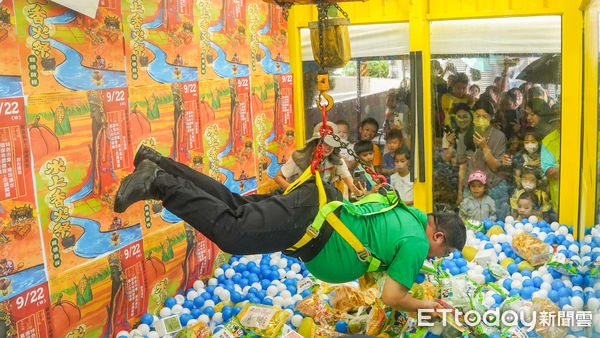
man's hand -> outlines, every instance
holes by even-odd
[[[475,144],[483,150],[487,148],[488,148],[487,140],[477,132],[475,132],[473,136],[473,140]]]

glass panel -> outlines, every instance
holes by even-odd
[[[434,123],[434,172],[433,193],[435,210],[456,210],[465,219],[481,220],[485,218],[504,220],[507,215],[516,218],[534,216],[551,221],[556,220],[558,212],[558,166],[560,162],[561,18],[556,16],[443,21],[431,23],[432,116]]]
[[[340,127],[348,130],[347,140],[353,144],[360,139],[361,122],[369,119],[377,124],[369,123],[363,128],[363,138],[374,143],[374,158],[372,162],[374,169],[387,175],[389,180],[392,174],[399,170],[394,168],[394,160],[390,150],[400,149],[407,153],[411,138],[409,102],[410,73],[408,23],[350,26],[349,31],[352,54],[352,58],[344,68],[328,69],[330,89],[327,93],[333,97],[334,104],[328,115],[329,121],[340,122],[347,127]],[[322,120],[320,108],[315,104],[318,93],[316,80],[319,66],[313,61],[308,30],[302,30],[304,93],[304,102],[306,129],[306,140],[312,136],[314,126]],[[348,166],[352,172],[356,163],[343,150],[341,155],[346,156]],[[412,187],[410,196],[405,195],[407,203],[412,201]],[[386,144],[387,135],[391,130],[389,141],[389,148]]]

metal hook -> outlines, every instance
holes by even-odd
[[[325,110],[328,111],[332,108],[334,103],[333,99],[330,95],[323,91],[324,92],[320,92],[318,97],[316,101],[318,107],[322,107],[321,102],[324,98],[327,102],[327,105],[325,106]]]

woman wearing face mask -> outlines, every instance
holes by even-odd
[[[473,142],[476,146],[475,150],[459,150],[457,153],[457,161],[459,165],[458,196],[458,203],[469,193],[467,189],[463,188],[467,186],[467,179],[466,174],[477,170],[482,170],[487,176],[488,180],[489,196],[495,201],[496,207],[496,214],[498,219],[504,219],[508,214],[510,210],[508,199],[507,182],[503,178],[501,174],[501,159],[506,147],[506,137],[501,131],[490,125],[495,113],[493,102],[486,100],[479,100],[473,108],[474,112],[473,120],[474,128]]]

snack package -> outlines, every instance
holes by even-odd
[[[439,299],[434,301],[446,309],[452,310],[450,314],[446,316],[446,321],[447,319],[448,324],[463,334],[468,334],[473,332],[472,328],[467,325],[462,314],[462,312],[456,313],[457,309],[449,304]],[[458,317],[458,321],[454,320]]]
[[[279,338],[302,338],[302,335],[301,335],[290,327],[289,325],[285,324],[282,327],[281,331],[279,333],[276,337]]]
[[[585,265],[584,267],[586,271],[589,271],[589,275],[593,277],[599,274],[600,274],[600,256],[596,258],[597,259],[586,264]]]
[[[467,229],[472,229],[475,234],[478,232],[483,230],[484,228],[484,226],[482,222],[477,220],[465,220],[464,222],[467,227]]]
[[[239,318],[239,322],[245,329],[250,329],[260,336],[263,337],[275,337],[280,331],[288,315],[286,311],[270,306],[258,304],[253,304],[247,303],[240,312],[237,317]]]
[[[316,294],[314,294],[302,300],[295,306],[294,310],[300,312],[305,316],[313,318],[316,324],[321,325],[334,325],[340,317],[340,315],[337,311],[332,308]]]
[[[493,263],[491,263],[487,265],[487,266],[491,275],[495,277],[496,279],[509,278],[510,274],[507,269],[503,266],[499,264]]]
[[[194,333],[196,338],[197,337],[205,337],[210,336],[211,331],[207,324],[201,321],[198,321],[197,323],[190,327],[190,328]]]
[[[327,327],[322,327],[316,324],[313,319],[309,317],[304,317],[301,324],[298,330],[298,334],[305,338],[322,337],[334,337],[342,335],[337,332],[331,327],[325,326]]]
[[[463,274],[452,276],[452,277],[440,279],[440,298],[443,302],[448,303],[457,308],[468,308],[470,304],[469,305],[470,298],[476,289],[475,285]]]
[[[349,286],[343,285],[335,287],[329,295],[330,304],[336,309],[344,312],[348,312],[358,307],[370,305],[366,301],[364,292],[356,288],[355,288]]]
[[[225,324],[222,329],[215,333],[212,337],[223,338],[229,338],[250,337],[255,336],[252,331],[245,329],[237,317],[232,317],[230,321]],[[197,337],[206,337],[203,335],[197,335]],[[198,323],[203,323],[202,321]]]
[[[538,320],[535,327],[536,332],[540,335],[545,338],[557,338],[566,336],[567,327],[557,326],[554,321],[551,322],[553,326],[546,325],[542,325],[546,323],[544,323]],[[554,318],[558,318],[559,312],[560,310],[556,304],[549,300],[546,299],[536,298],[533,304],[532,310],[539,314],[543,312],[553,313]]]
[[[526,233],[519,233],[513,238],[512,245],[514,252],[521,257],[526,260],[534,266],[538,266],[547,262],[549,258],[549,254],[552,252],[552,248],[547,244],[530,234]]]
[[[386,313],[383,305],[378,301],[372,306],[372,307],[369,313],[367,322],[367,326],[364,334],[371,335],[378,335],[383,328],[386,320]]]
[[[570,276],[577,275],[578,273],[579,264],[566,257],[563,253],[557,253],[555,254],[550,254],[550,260],[546,264],[554,269],[564,275],[568,275]]]

